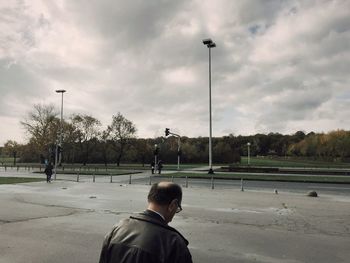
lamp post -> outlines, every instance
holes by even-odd
[[[211,174],[215,173],[214,172],[212,168],[212,118],[211,99],[211,48],[217,47],[216,46],[216,44],[210,39],[204,39],[203,42],[203,44],[207,46],[209,51],[209,169],[208,173]]]
[[[158,168],[157,161],[157,157],[159,150],[158,145],[156,144],[153,146],[155,147],[154,152],[154,159],[155,165],[154,163],[155,170],[155,174]]]
[[[55,161],[55,173],[54,178],[56,181],[57,169],[57,162],[59,162],[61,166],[62,156],[62,148],[63,130],[63,93],[64,93],[67,91],[62,89],[63,90],[56,90],[56,93],[61,93],[61,111],[60,128],[60,135],[59,144],[56,140],[56,144]],[[60,149],[59,156],[59,161],[58,158],[58,146],[59,146],[61,150]]]
[[[251,146],[250,142],[247,143],[248,151],[248,167],[250,164],[250,144]]]

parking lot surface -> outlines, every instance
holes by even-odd
[[[348,262],[350,255],[350,197],[339,195],[321,195],[316,198],[307,197],[306,194],[281,192],[277,194],[271,191],[241,191],[237,189],[215,189],[196,187],[184,188],[183,211],[174,218],[170,225],[178,229],[190,242],[189,246],[194,262],[206,263],[213,262],[285,262],[289,263],[304,262]],[[105,234],[121,219],[129,216],[133,213],[144,210],[147,204],[146,197],[150,186],[146,184],[122,184],[126,177],[112,183],[107,181],[91,182],[54,181],[50,184],[43,182],[29,183],[14,185],[0,185],[0,263],[39,262],[68,262],[98,262],[101,245]]]

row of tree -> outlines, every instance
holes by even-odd
[[[101,121],[90,115],[74,114],[62,123],[63,138],[62,149],[63,162],[70,163],[101,163],[105,164],[127,162],[149,163],[153,160],[155,152],[158,151],[159,157],[166,163],[176,163],[177,155],[181,155],[181,161],[185,163],[208,163],[208,138],[204,137],[193,138],[181,137],[181,151],[178,153],[178,140],[174,137],[163,137],[148,139],[136,138],[136,128],[134,124],[120,113],[113,116],[110,124],[105,130],[101,129]],[[251,156],[263,155],[282,156],[294,156],[333,160],[341,160],[345,161],[350,159],[350,131],[338,130],[325,134],[307,133],[299,131],[292,135],[283,135],[278,133],[260,134],[249,136],[238,136],[230,135],[217,138],[213,138],[213,163],[235,163],[240,161],[240,156],[246,156],[249,142]],[[28,143],[21,145],[14,141],[7,141],[1,150],[3,155],[21,158],[21,162],[42,162],[46,159],[54,161],[55,147],[59,137],[61,125],[57,110],[51,105],[35,105],[33,109],[21,123],[25,129],[29,137]]]

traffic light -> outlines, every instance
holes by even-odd
[[[168,136],[170,132],[168,127],[167,129],[166,127],[165,132],[165,136]]]

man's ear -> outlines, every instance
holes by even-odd
[[[173,199],[175,200],[172,200],[168,207],[169,210],[171,211],[175,209],[177,209],[177,201],[178,203],[177,199]]]

